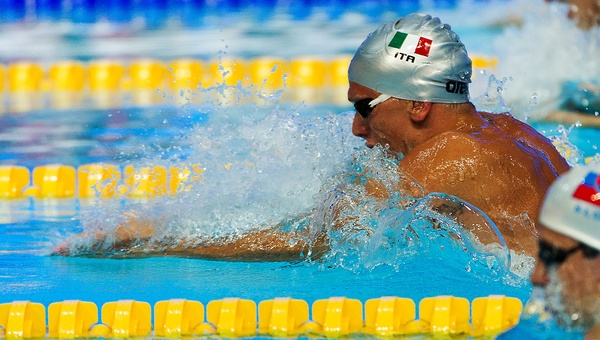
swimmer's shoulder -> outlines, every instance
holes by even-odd
[[[478,138],[469,133],[454,131],[441,134],[412,150],[399,163],[399,170],[413,177],[416,181],[422,185],[426,193],[433,192],[442,192],[459,197],[475,205],[489,214],[499,207],[505,208],[510,205],[506,197],[513,201],[513,196],[506,195],[506,183],[512,183],[516,178],[527,180],[532,167],[523,167],[521,162],[514,160],[520,156],[511,155],[503,145],[510,142],[510,138],[499,137],[506,140],[494,141]],[[491,196],[496,199],[490,201]]]
[[[488,123],[502,131],[508,133],[527,133],[532,134],[537,136],[538,134],[536,130],[528,124],[516,118],[507,112],[501,113],[493,113],[480,111],[479,113]]]
[[[436,135],[416,146],[405,158],[416,157],[420,161],[425,161],[421,157],[426,157],[431,160],[439,157],[448,158],[462,157],[467,156],[474,152],[479,152],[484,145],[482,145],[480,138],[476,138],[471,132],[454,131],[447,131]]]
[[[516,118],[509,113],[499,113],[479,112],[484,119],[492,126],[518,141],[523,142],[527,142],[528,145],[534,145],[538,147],[543,146],[552,145],[549,140],[530,125]]]
[[[453,131],[441,134],[420,145],[409,152],[398,164],[400,171],[411,176],[423,187],[426,193],[433,192],[442,192],[463,198],[484,210],[488,208],[485,201],[485,195],[492,195],[498,190],[496,184],[501,180],[508,180],[508,175],[501,163],[500,157],[494,157],[488,146],[467,133]],[[498,171],[502,171],[501,175]]]
[[[543,152],[545,157],[555,170],[558,175],[569,170],[570,166],[558,151],[551,141],[528,124],[514,117],[509,113],[497,113],[479,112],[486,121],[497,129],[506,134],[522,145]]]
[[[450,174],[464,172],[466,168],[470,168],[475,171],[482,166],[488,166],[492,163],[497,162],[497,158],[488,156],[494,152],[492,147],[488,143],[482,142],[481,138],[475,136],[471,133],[456,131],[448,131],[435,136],[417,146],[406,155],[399,164],[401,169],[404,170],[418,178],[424,176],[419,174],[442,173]]]

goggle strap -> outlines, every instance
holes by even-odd
[[[386,94],[381,93],[377,98],[376,98],[369,102],[369,106],[372,108],[373,108],[377,105],[391,98],[393,96]]]

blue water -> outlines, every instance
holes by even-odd
[[[118,108],[107,110],[49,110],[29,112],[25,115],[16,114],[0,116],[0,146],[4,151],[0,156],[0,161],[4,164],[17,164],[31,168],[37,165],[55,163],[76,166],[87,163],[98,162],[117,162],[139,158],[152,151],[147,152],[140,146],[148,144],[153,149],[165,149],[178,143],[174,139],[180,136],[197,124],[202,124],[206,117],[199,109],[188,110],[183,107],[156,107],[151,109],[129,108]]]
[[[596,156],[599,152],[600,143],[598,137],[599,128],[586,126],[577,126],[577,127],[566,125],[558,125],[552,122],[534,122],[530,124],[536,129],[548,137],[561,137],[566,129],[568,137],[567,140],[574,145],[577,149],[579,157],[579,163],[584,162],[587,158]]]
[[[202,108],[188,107],[163,106],[150,108],[127,107],[104,110],[48,110],[29,112],[25,115],[21,114],[7,114],[0,116],[0,147],[3,151],[0,155],[0,164],[22,165],[31,168],[40,165],[53,163],[77,166],[88,163],[133,160],[151,156],[155,158],[159,149],[161,158],[177,157],[183,159],[188,156],[190,141],[182,137],[195,126],[205,124],[208,119]],[[595,156],[598,152],[598,128],[585,126],[572,127],[565,125],[564,129],[569,129],[568,140],[577,147],[583,158]],[[293,107],[304,115],[313,116],[323,115],[329,112],[343,112],[350,108],[322,105]],[[529,124],[547,136],[560,136],[562,131],[557,123],[552,122],[534,121]],[[165,153],[166,149],[176,145],[184,149]],[[141,147],[146,144],[149,148]]]
[[[401,296],[419,300],[424,297],[438,295],[452,295],[465,297],[470,299],[491,294],[503,294],[526,299],[529,291],[527,286],[513,287],[496,282],[497,278],[480,279],[466,273],[457,276],[456,269],[452,264],[445,266],[443,259],[427,257],[417,258],[396,270],[381,268],[366,272],[356,273],[340,268],[324,268],[318,263],[310,264],[225,262],[175,258],[115,259],[72,258],[41,256],[31,253],[32,248],[40,247],[44,240],[43,234],[66,228],[65,223],[28,222],[27,224],[3,225],[0,230],[3,236],[0,275],[2,282],[1,301],[30,300],[47,304],[68,299],[92,301],[98,304],[123,299],[132,299],[154,303],[161,300],[176,298],[185,298],[204,302],[229,297],[238,297],[259,301],[286,296],[313,301],[334,296],[347,296],[365,301],[371,298],[383,296]],[[436,270],[429,269],[432,262],[437,263]]]
[[[229,297],[238,297],[258,301],[287,296],[312,301],[333,296],[345,296],[365,301],[371,298],[389,295],[407,297],[417,301],[428,296],[451,295],[472,299],[493,294],[513,296],[525,302],[532,290],[528,281],[505,270],[492,270],[476,262],[454,245],[434,237],[430,243],[408,246],[409,252],[403,252],[404,245],[378,249],[379,243],[362,239],[360,235],[348,242],[340,241],[335,256],[312,262],[282,263],[229,262],[179,258],[159,258],[121,259],[47,256],[50,249],[81,230],[85,221],[109,218],[138,203],[115,201],[93,213],[77,199],[51,200],[25,199],[0,202],[0,301],[29,300],[45,304],[70,299],[91,301],[97,304],[124,299],[132,299],[151,303],[172,298],[184,298],[204,302]],[[0,119],[4,164],[18,164],[30,167],[56,162],[75,166],[98,161],[120,164],[135,164],[152,161],[167,163],[177,161],[197,161],[203,157],[214,160],[246,147],[242,140],[231,139],[231,135],[248,133],[241,121],[248,123],[253,142],[262,145],[262,133],[286,126],[292,130],[282,136],[294,137],[298,129],[307,140],[274,157],[267,150],[251,159],[273,172],[274,176],[244,183],[253,188],[272,181],[279,185],[277,178],[290,169],[272,167],[311,145],[316,150],[307,152],[306,158],[314,156],[314,152],[332,152],[336,143],[326,137],[331,130],[318,125],[346,124],[333,129],[346,138],[348,150],[363,150],[360,141],[349,134],[349,117],[344,109],[332,107],[301,107],[298,111],[289,106],[259,106],[254,116],[246,110],[244,114],[254,118],[249,123],[241,116],[228,116],[240,112],[240,108],[208,108],[189,110],[175,107],[147,108],[128,108],[86,112],[34,113],[26,116],[4,115]],[[160,199],[156,202],[144,203],[150,211],[161,204],[173,208],[173,221],[190,222],[175,215],[188,212],[202,225],[202,212],[194,216],[191,210],[203,210],[202,206],[220,205],[227,212],[226,202],[246,202],[247,207],[231,211],[241,216],[261,205],[261,201],[275,194],[266,189],[251,196],[233,197],[219,184],[203,188],[211,195],[213,190],[223,190],[223,197],[213,196],[214,203],[208,204],[203,197],[184,196],[178,199]],[[574,126],[567,137],[586,156],[595,156],[600,130]],[[206,138],[222,143],[218,152],[201,154],[194,143],[209,130],[212,134]],[[557,135],[560,127],[551,123],[537,123],[533,125],[548,135]],[[304,209],[303,205],[281,208],[291,213]],[[293,199],[315,201],[310,192]],[[227,129],[212,131],[210,127],[220,121]],[[275,218],[282,212],[275,209],[263,216]],[[208,182],[227,173],[222,172],[206,177]],[[20,134],[35,135],[35,140],[17,138]],[[301,163],[292,163],[292,167],[305,171]],[[517,330],[531,337],[530,328]],[[382,224],[384,214],[372,217]],[[314,146],[311,136],[325,145]],[[234,156],[246,161],[247,153]],[[234,191],[239,183],[228,182]],[[214,117],[217,111],[228,117]],[[327,163],[319,172],[333,165]],[[386,214],[400,213],[391,209]],[[513,264],[523,259],[513,258]],[[264,139],[277,138],[272,134]],[[554,328],[548,334],[557,334]]]
[[[45,304],[70,299],[92,301],[99,305],[124,298],[150,302],[181,297],[205,303],[226,297],[239,297],[259,301],[287,295],[310,302],[332,296],[345,296],[362,300],[388,295],[408,297],[417,301],[427,296],[450,295],[472,298],[494,294],[514,296],[525,302],[532,290],[528,280],[500,267],[488,268],[455,245],[431,234],[431,241],[407,247],[401,243],[390,248],[380,247],[379,239],[368,241],[364,234],[338,241],[335,255],[313,262],[244,263],[178,258],[121,259],[47,256],[53,247],[97,220],[110,225],[125,210],[138,205],[146,211],[169,210],[171,223],[198,227],[198,233],[216,234],[248,224],[250,228],[266,221],[274,223],[311,209],[320,199],[322,183],[327,183],[360,153],[362,142],[349,133],[348,107],[303,105],[275,102],[242,109],[205,106],[159,106],[148,108],[120,107],[108,110],[50,110],[22,113],[5,112],[0,117],[0,164],[35,166],[52,163],[76,166],[93,162],[105,162],[123,165],[208,163],[205,186],[189,195],[143,203],[117,200],[91,208],[76,200],[24,200],[0,202],[0,303],[26,299]],[[328,8],[333,18],[305,20],[307,11],[286,9],[293,16],[271,21],[273,13],[263,10],[260,17],[249,19],[257,8],[240,6],[226,16],[217,7],[200,19],[196,16],[182,20],[189,30],[168,25],[153,11],[164,3],[151,1],[145,14],[148,27],[162,30],[144,30],[129,21],[133,13],[117,8],[101,14],[110,17],[111,26],[98,21],[86,1],[71,1],[76,8],[66,20],[84,24],[65,27],[55,1],[48,1],[46,7],[27,10],[51,21],[30,24],[20,2],[0,1],[0,5],[17,4],[0,19],[8,23],[0,33],[0,61],[7,62],[24,58],[48,62],[68,58],[84,60],[111,56],[126,60],[139,57],[154,57],[166,60],[184,55],[208,59],[223,53],[246,58],[265,54],[290,58],[310,52],[321,57],[352,52],[360,42],[382,19],[393,19],[374,10],[373,2],[349,2],[352,8],[342,11],[339,5]],[[471,53],[489,55],[496,51],[489,39],[517,29],[508,23],[517,9],[503,2],[469,1],[468,9],[452,1],[430,1],[431,12],[451,22]],[[599,129],[567,126],[570,130],[565,140],[578,147],[580,161],[598,154]],[[525,321],[505,338],[576,338],[581,336]],[[370,217],[379,238],[398,236],[392,225],[374,225],[400,212],[391,208]],[[538,57],[527,75],[508,67],[511,76],[536,80],[536,66],[551,78],[550,66]],[[548,136],[562,135],[562,129],[555,123],[531,122],[534,127]],[[535,91],[511,85],[518,97],[528,99]],[[222,165],[231,162],[259,165],[251,168],[241,166],[223,170]],[[521,40],[520,44],[553,45],[536,36],[535,41]],[[559,78],[541,81],[546,86],[563,81]],[[209,216],[221,210],[225,217]],[[211,152],[204,152],[204,145],[212,145]],[[524,260],[513,256],[513,265]],[[324,39],[307,39],[317,34]],[[169,41],[164,45],[151,42]]]
[[[43,200],[29,199],[2,202],[0,233],[0,259],[1,301],[23,299],[47,303],[67,299],[89,300],[99,304],[117,299],[137,299],[153,303],[159,300],[180,297],[205,301],[231,296],[247,298],[258,301],[279,296],[292,296],[310,301],[341,295],[363,300],[384,295],[400,295],[418,300],[427,296],[447,294],[471,298],[493,294],[504,294],[526,299],[530,288],[527,282],[502,272],[495,272],[471,263],[470,257],[422,245],[422,254],[405,254],[397,261],[393,259],[401,248],[389,250],[389,255],[376,250],[371,257],[349,248],[324,261],[292,263],[260,263],[226,262],[173,258],[118,259],[69,258],[46,256],[50,249],[82,229],[81,223],[98,216],[76,199]],[[212,120],[201,109],[192,113],[172,108],[156,109],[125,109],[88,112],[67,112],[48,118],[51,114],[36,113],[18,117],[7,115],[0,117],[4,154],[2,164],[17,164],[31,167],[55,162],[75,166],[100,160],[120,164],[154,161],[172,162],[223,157],[233,149],[244,149],[241,140],[227,141],[217,153],[199,154],[192,142],[196,139],[182,136],[182,130],[193,136],[204,133]],[[261,202],[279,194],[268,190],[258,192],[254,186],[266,187],[268,182],[289,181],[277,171],[299,176],[273,166],[290,157],[280,150],[283,155],[279,158],[266,151],[252,159],[257,164],[272,172],[271,177],[254,180],[245,179],[243,184],[228,182],[230,186],[240,185],[240,192],[253,187],[254,196],[212,196],[212,200],[226,212],[235,198],[247,206],[231,212],[241,216],[255,209]],[[280,120],[261,117],[250,129],[256,129],[255,143],[261,143],[258,136],[265,130],[273,130],[272,124],[291,124],[324,145],[313,147],[315,152],[336,152],[336,142],[327,139],[328,130],[314,123],[320,121],[327,126],[320,116],[331,108],[305,108],[304,117],[288,114],[286,109],[274,109]],[[152,210],[153,204],[168,204],[177,212],[190,212],[209,204],[203,199],[184,196],[184,200],[164,198],[147,204]],[[349,135],[349,120],[345,113],[334,113],[332,120],[340,119],[349,149],[362,148],[359,140]],[[113,199],[116,205],[96,208],[103,219],[119,213],[132,202],[119,203],[118,199]],[[302,211],[305,206],[288,203],[289,207],[274,208],[263,218],[276,218],[286,212]],[[215,142],[243,127],[238,123],[233,129],[214,134],[211,138]],[[291,147],[288,154],[294,154],[312,143],[309,136],[307,141]],[[214,187],[206,186],[198,190],[212,194],[211,190],[229,192],[216,182]],[[291,199],[315,201],[310,191]],[[37,131],[36,140],[16,138],[21,134],[33,135]],[[372,247],[377,245],[357,239],[357,246]],[[291,167],[303,169],[301,164],[292,162]],[[320,171],[333,165],[326,163]],[[41,141],[47,148],[40,151]],[[238,155],[238,161],[248,156]],[[226,175],[222,171],[214,177]],[[340,248],[350,244],[341,242]],[[247,223],[256,223],[248,217]],[[53,129],[43,128],[51,124]]]

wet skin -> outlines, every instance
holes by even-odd
[[[401,153],[405,156],[399,163],[399,169],[414,178],[422,185],[425,192],[441,192],[454,195],[476,206],[488,215],[497,225],[511,249],[518,251],[523,250],[534,257],[537,252],[537,244],[535,223],[539,207],[546,191],[558,175],[568,170],[569,166],[556,150],[549,140],[527,125],[506,114],[478,113],[471,103],[453,104],[425,103],[391,98],[375,107],[367,119],[355,113],[352,130],[355,135],[364,139],[368,148],[377,145],[388,146],[392,151]],[[352,82],[348,92],[348,100],[353,103],[365,98],[377,98],[381,93]],[[513,227],[515,216],[528,216],[530,225]]]
[[[581,250],[570,255],[564,262],[550,268],[541,261],[537,261],[530,281],[536,286],[546,287],[552,282],[548,271],[555,270],[556,276],[562,285],[561,293],[561,301],[564,306],[564,311],[569,315],[578,314],[580,318],[573,324],[590,328],[586,335],[586,339],[600,339],[600,309],[600,255],[593,258],[586,258]],[[573,239],[541,226],[539,235],[539,239],[544,241],[559,249],[566,250],[577,247],[579,243]],[[550,291],[546,294],[556,294]],[[596,314],[596,321],[592,319]]]

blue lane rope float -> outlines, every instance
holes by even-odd
[[[99,314],[98,306],[92,302],[73,300],[50,303],[47,313],[44,305],[28,301],[16,301],[0,304],[0,329],[4,330],[0,337],[16,339],[48,337],[62,339],[101,337],[108,338],[128,338],[152,335],[156,338],[176,338],[187,336],[251,337],[261,335],[280,337],[292,337],[302,335],[324,336],[330,338],[346,337],[355,334],[382,336],[394,336],[424,334],[443,335],[495,336],[517,325],[523,308],[522,302],[517,298],[500,295],[491,295],[470,301],[464,298],[451,296],[436,296],[422,299],[417,306],[412,299],[389,296],[367,300],[364,305],[360,300],[343,297],[334,297],[314,301],[309,311],[309,304],[304,300],[285,297],[262,301],[257,305],[255,301],[238,298],[227,298],[209,301],[205,308],[201,302],[183,299],[157,301],[153,308],[146,301],[122,300],[103,303]],[[153,311],[155,325],[151,324]]]

